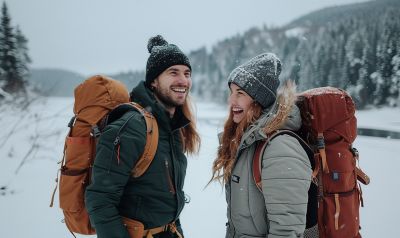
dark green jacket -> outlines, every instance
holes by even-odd
[[[167,224],[178,219],[184,205],[184,195],[183,188],[187,165],[187,161],[182,149],[179,129],[187,125],[189,121],[178,108],[172,120],[162,106],[156,101],[151,91],[145,87],[142,81],[133,91],[134,101],[151,111],[157,120],[159,129],[159,139],[157,151],[155,157],[147,171],[139,178],[131,177],[131,171],[144,149],[146,134],[146,123],[138,111],[130,111],[126,113],[119,119],[108,125],[100,137],[97,147],[92,177],[92,183],[87,187],[85,197],[86,206],[89,213],[91,222],[97,231],[98,238],[129,237],[121,221],[121,216],[141,221],[145,226],[145,230]],[[120,134],[120,154],[118,159],[117,152],[113,144],[119,129],[130,118],[127,125]]]

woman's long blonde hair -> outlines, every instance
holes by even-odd
[[[236,157],[237,150],[244,132],[246,129],[260,117],[262,112],[262,108],[260,104],[253,102],[250,106],[247,113],[240,123],[234,123],[233,118],[232,110],[230,110],[229,116],[224,125],[224,129],[218,151],[217,157],[213,164],[212,171],[212,177],[210,181],[218,181],[222,183],[226,183],[231,175],[234,165]]]

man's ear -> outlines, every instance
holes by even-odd
[[[153,81],[150,85],[152,89],[159,87],[158,86],[158,77],[154,80]]]

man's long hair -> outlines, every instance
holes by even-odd
[[[190,119],[190,123],[186,126],[185,127],[180,129],[181,138],[182,142],[183,148],[184,153],[190,154],[194,154],[198,152],[200,148],[201,142],[200,136],[199,135],[196,129],[196,122],[195,117],[193,113],[192,103],[191,100],[190,95],[187,95],[185,102],[182,106],[182,111],[186,118]]]
[[[260,117],[262,112],[262,108],[260,104],[253,102],[250,106],[248,111],[243,119],[238,123],[233,122],[233,114],[231,109],[229,115],[229,116],[224,125],[224,129],[218,151],[217,157],[213,164],[212,171],[212,177],[210,181],[218,181],[222,183],[226,183],[231,175],[234,165],[239,144],[244,133],[246,129]]]

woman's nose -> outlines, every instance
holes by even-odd
[[[229,94],[228,100],[228,104],[230,105],[234,105],[232,104],[236,101],[235,100],[233,96],[233,94],[232,94],[230,96]]]

